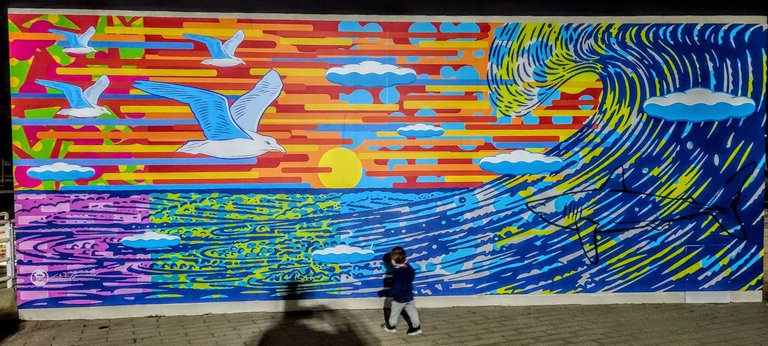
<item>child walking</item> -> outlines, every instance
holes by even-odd
[[[388,322],[384,326],[385,331],[393,333],[397,332],[396,327],[399,316],[404,309],[410,318],[412,325],[407,332],[408,335],[418,335],[422,333],[417,309],[414,301],[413,288],[413,281],[415,277],[415,271],[407,262],[405,250],[401,247],[395,247],[390,252],[390,257],[394,268],[392,276],[392,284],[387,293],[388,297],[392,298],[391,310]]]

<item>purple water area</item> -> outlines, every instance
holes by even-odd
[[[109,302],[117,304],[134,299],[136,295],[142,296],[151,291],[148,287],[151,283],[150,275],[142,274],[137,268],[147,267],[151,261],[151,253],[138,252],[121,244],[123,238],[149,231],[149,194],[126,195],[74,193],[29,194],[19,193],[15,197],[18,267],[18,297],[20,306],[32,308],[63,306],[82,306],[97,305]]]

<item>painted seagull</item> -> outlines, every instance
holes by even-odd
[[[206,139],[202,141],[192,140],[187,142],[175,151],[193,154],[202,154],[213,157],[222,158],[243,158],[256,157],[273,150],[285,153],[285,149],[273,138],[256,132],[260,120],[267,107],[280,95],[283,85],[280,76],[276,71],[270,70],[251,90],[241,96],[230,106],[225,96],[215,92],[188,86],[152,81],[137,81],[133,86],[150,94],[179,101],[188,104],[196,119],[201,127]]]
[[[98,98],[109,84],[109,80],[106,75],[102,75],[94,84],[83,91],[80,87],[68,83],[46,80],[35,80],[36,83],[46,87],[56,89],[62,91],[71,108],[65,108],[58,111],[57,114],[66,115],[79,118],[88,118],[97,117],[103,114],[111,114],[107,108],[97,105]]]
[[[241,59],[234,56],[236,48],[244,40],[244,33],[242,30],[238,30],[230,39],[223,43],[219,40],[215,38],[207,36],[195,34],[183,34],[183,36],[189,39],[203,43],[206,45],[211,55],[211,58],[203,60],[201,64],[211,65],[221,67],[230,67],[246,63]]]
[[[97,51],[88,45],[90,40],[95,33],[95,29],[91,26],[83,34],[79,35],[75,33],[56,29],[49,29],[49,32],[60,35],[65,37],[69,46],[69,47],[63,49],[65,52],[75,54],[85,54]]]
[[[725,182],[724,186],[707,201],[700,201],[693,198],[680,198],[631,190],[625,181],[623,168],[619,167],[601,188],[570,193],[529,201],[527,205],[528,209],[539,216],[547,223],[564,229],[573,231],[578,235],[584,254],[592,264],[597,264],[599,260],[597,234],[638,230],[661,229],[670,224],[681,221],[688,222],[698,219],[712,219],[721,231],[737,239],[746,239],[745,225],[739,214],[741,191],[755,168],[755,163],[749,163],[740,169]],[[672,212],[664,206],[678,205]]]

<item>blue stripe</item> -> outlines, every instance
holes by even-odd
[[[363,62],[368,61],[374,61],[382,63],[392,64],[396,64],[396,57],[380,57],[376,58],[372,57],[367,57],[358,56],[354,57],[345,57],[323,58],[273,58],[272,61],[279,62],[325,62],[333,64],[354,64]]]
[[[171,190],[175,192],[182,190],[190,190],[197,191],[207,189],[217,190],[232,189],[242,190],[247,189],[291,189],[310,188],[310,183],[293,183],[291,184],[180,184],[158,185],[123,185],[101,186],[62,186],[61,191],[159,191],[157,190],[166,191]]]
[[[418,85],[422,86],[431,85],[486,85],[488,84],[487,80],[483,79],[428,79],[419,79],[407,85]]]
[[[97,119],[79,119],[69,118],[65,119],[37,118],[23,118],[21,119],[12,119],[12,125],[31,125],[54,126],[158,126],[181,125],[190,125],[198,124],[195,119]]]
[[[165,49],[188,50],[195,48],[192,42],[164,42],[160,41],[156,42],[135,42],[113,41],[90,41],[87,45],[93,48],[141,48],[145,49],[149,48],[154,49]],[[56,41],[59,46],[66,48],[70,47],[66,40]]]
[[[387,131],[396,131],[398,128],[413,124],[397,123],[392,123],[388,124],[326,124],[318,125],[318,131],[329,131],[352,132],[364,132]]]
[[[14,166],[37,166],[48,165],[60,162],[85,166],[100,166],[123,165],[228,165],[247,164],[252,165],[257,163],[257,159],[253,158],[239,159],[198,158],[165,158],[143,159],[121,159],[105,158],[103,159],[17,159],[13,161]]]
[[[499,149],[523,148],[550,148],[560,143],[558,142],[495,142],[494,145]]]
[[[168,98],[151,95],[138,94],[134,95],[130,94],[102,94],[98,99],[132,99],[155,100],[167,100]],[[64,94],[58,93],[45,94],[43,93],[12,93],[11,95],[12,99],[65,99]],[[237,100],[241,95],[225,95],[226,98],[230,100]]]

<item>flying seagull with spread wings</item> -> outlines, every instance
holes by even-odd
[[[67,83],[40,79],[35,81],[36,83],[44,86],[62,91],[71,108],[64,108],[56,113],[79,118],[88,118],[97,117],[103,114],[109,114],[110,112],[107,108],[97,105],[98,99],[109,84],[109,79],[106,75],[102,75],[94,84],[83,91],[80,87]]]
[[[245,36],[243,30],[238,30],[230,39],[223,43],[219,40],[215,38],[207,36],[195,34],[183,34],[183,36],[189,39],[203,43],[206,45],[211,55],[211,58],[206,59],[201,62],[203,64],[221,67],[230,67],[246,63],[241,59],[234,56],[236,48],[243,40]]]
[[[76,33],[72,32],[55,29],[49,29],[49,32],[59,35],[64,36],[69,46],[70,47],[63,48],[64,52],[75,54],[85,54],[97,51],[88,45],[90,40],[95,33],[95,29],[91,25],[82,35],[77,35]]]
[[[162,82],[146,81],[136,81],[134,87],[147,93],[188,104],[196,119],[200,125],[206,139],[202,141],[194,140],[188,141],[175,151],[193,154],[200,154],[220,158],[243,158],[256,157],[273,150],[285,153],[285,149],[277,143],[275,138],[257,133],[258,123],[266,109],[281,93],[283,85],[279,74],[271,69],[251,90],[241,96],[230,106],[225,96],[215,92],[194,87]]]

